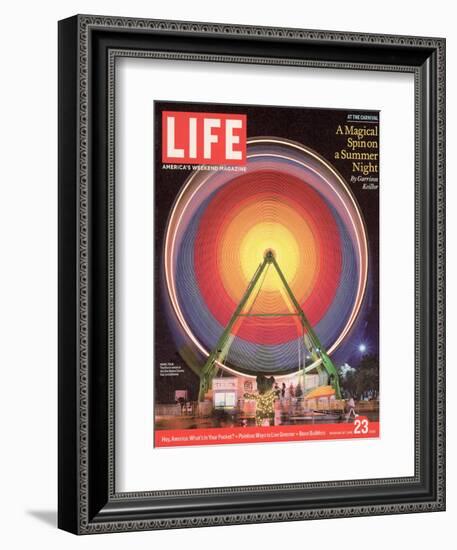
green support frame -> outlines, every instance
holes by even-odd
[[[218,362],[227,355],[232,328],[239,317],[263,317],[298,316],[303,327],[304,333],[304,344],[313,359],[313,363],[307,367],[303,366],[303,375],[313,370],[326,373],[329,383],[334,388],[336,397],[341,400],[341,391],[337,369],[328,355],[289,286],[277,262],[273,250],[269,250],[265,253],[263,262],[257,268],[243,296],[229,322],[220,337],[215,348],[213,349],[201,371],[200,376],[199,400],[203,401],[210,387],[211,382],[216,373]],[[274,267],[296,311],[295,313],[242,313],[243,309],[247,303],[256,285],[264,272],[270,265]]]

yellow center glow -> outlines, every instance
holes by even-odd
[[[246,281],[251,279],[258,265],[263,261],[266,250],[270,249],[274,252],[276,260],[280,266],[283,273],[287,281],[291,282],[295,279],[300,262],[300,254],[298,244],[292,233],[283,224],[275,222],[264,222],[257,224],[251,228],[241,242],[240,251],[240,263],[242,272]],[[265,291],[274,291],[278,290],[278,280],[272,276],[267,276],[262,287]]]
[[[248,205],[235,215],[227,225],[219,249],[218,254],[224,286],[234,302],[239,302],[260,263],[264,260],[265,252],[271,248],[288,284],[301,303],[311,292],[316,280],[319,262],[317,247],[312,230],[308,223],[289,204],[267,199],[257,203]],[[262,281],[261,292],[255,304],[266,309],[266,311],[280,311],[291,310],[285,305],[291,301],[284,295],[284,288],[274,268],[270,268]],[[262,222],[258,222],[260,208],[263,213]]]

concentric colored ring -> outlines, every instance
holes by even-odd
[[[248,163],[246,172],[196,170],[187,180],[177,198],[167,227],[164,251],[165,283],[170,302],[170,322],[178,339],[206,357],[214,347],[240,301],[266,250],[272,250],[289,286],[327,350],[332,353],[348,333],[359,311],[366,285],[368,260],[366,232],[358,206],[345,182],[332,166],[313,151],[299,144],[275,138],[253,138],[248,141]],[[240,317],[232,330],[227,353],[221,366],[254,375],[260,372],[279,375],[294,372],[299,368],[298,355],[303,336],[302,328],[296,317],[274,315],[294,312],[294,307],[275,270],[269,268],[247,304],[245,313],[269,314],[265,317]]]

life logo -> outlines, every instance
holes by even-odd
[[[162,115],[162,163],[187,164],[230,165],[242,166],[246,164],[246,149],[247,117],[243,114],[231,114],[164,111]]]

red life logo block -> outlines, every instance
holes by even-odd
[[[246,115],[236,114],[182,112],[164,111],[162,115],[162,163],[187,164],[236,165],[246,165]]]

